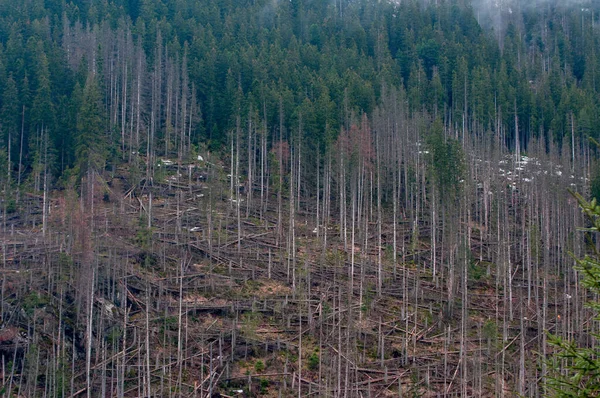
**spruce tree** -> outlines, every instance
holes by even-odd
[[[573,342],[554,335],[549,335],[549,341],[557,350],[550,361],[550,369],[555,369],[555,373],[549,378],[549,386],[553,395],[557,397],[595,397],[600,395],[600,348],[597,343],[600,338],[600,333],[592,333],[592,338],[597,342],[585,347]],[[593,295],[594,299],[588,301],[587,306],[595,312],[594,322],[600,321],[600,303],[597,298],[600,293],[600,254],[595,246],[590,245],[590,253],[577,261],[576,268],[582,276],[582,283]],[[598,234],[600,230],[600,205],[595,198],[588,202],[580,194],[574,194],[581,208],[589,221],[590,227],[581,229],[589,234]],[[561,362],[567,364],[561,372]]]
[[[98,84],[95,76],[89,75],[83,91],[82,99],[77,118],[76,155],[76,163],[81,174],[91,169],[98,171],[103,169],[106,157],[105,117],[102,106]]]

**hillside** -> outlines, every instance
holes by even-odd
[[[491,29],[481,8],[460,1],[380,3],[365,1],[216,1],[208,3],[179,1],[27,2],[17,5],[0,0],[0,97],[1,227],[0,347],[2,394],[8,397],[132,397],[325,396],[336,397],[441,396],[548,396],[548,361],[556,350],[548,341],[548,332],[589,347],[599,326],[586,302],[592,298],[580,283],[573,260],[593,250],[579,228],[586,222],[569,190],[591,197],[598,195],[597,148],[600,109],[599,10],[592,5],[572,8],[544,2],[535,10],[525,7],[496,15],[499,29]]]
[[[43,226],[43,197],[26,196],[9,216],[3,237],[3,317],[7,330],[17,328],[27,336],[22,342],[7,337],[1,348],[7,363],[13,358],[16,373],[6,372],[6,388],[28,396],[40,389],[53,396],[85,394],[89,366],[91,395],[143,396],[192,395],[203,396],[232,395],[239,390],[251,395],[349,395],[396,396],[399,392],[430,396],[441,394],[493,396],[543,388],[539,351],[547,349],[545,330],[583,339],[581,327],[592,316],[578,301],[584,297],[566,260],[568,251],[583,249],[574,228],[582,218],[563,190],[581,180],[559,172],[571,166],[545,158],[520,160],[491,154],[497,163],[472,158],[472,184],[465,180],[465,202],[453,228],[426,203],[426,192],[414,191],[414,201],[424,207],[419,212],[399,207],[394,219],[392,206],[377,208],[370,198],[361,198],[362,206],[340,223],[334,197],[295,199],[296,189],[276,194],[260,195],[260,185],[243,191],[243,184],[232,184],[222,160],[204,155],[201,160],[183,164],[161,160],[161,175],[151,187],[132,189],[129,171],[120,168],[110,180],[92,174],[93,185],[80,197],[71,189],[50,194],[45,234]],[[452,228],[456,236],[445,235]]]

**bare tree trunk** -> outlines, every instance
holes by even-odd
[[[92,394],[91,375],[92,377],[91,363],[92,345],[93,323],[94,296],[95,274],[95,269],[96,268],[92,267],[92,274],[90,286],[90,294],[87,325],[86,334],[86,385],[87,397],[90,398],[93,396]]]
[[[382,222],[383,224],[382,216],[381,189],[382,191],[381,180],[381,159],[379,143],[379,134],[377,134],[376,139],[377,140],[376,144],[377,178],[377,224],[378,232],[377,230],[378,238],[378,266],[377,289],[377,295],[382,296],[383,275],[382,254],[382,248],[383,244],[382,237]],[[396,223],[395,219],[393,222]]]
[[[46,133],[42,132],[44,143],[44,170],[43,193],[43,217],[42,226],[43,236],[46,237],[47,232],[47,228],[48,210],[49,212],[48,203],[48,189],[49,191],[48,182],[48,141],[49,137],[46,128]]]
[[[250,208],[252,200],[253,184],[254,174],[254,167],[255,158],[253,142],[252,140],[255,136],[253,133],[253,128],[252,119],[253,117],[251,108],[248,115],[248,126],[247,149],[247,167],[246,198],[246,218],[250,217]]]
[[[150,334],[150,302],[151,298],[149,293],[150,291],[150,286],[148,283],[146,286],[146,292],[145,319],[145,373],[144,394],[147,398],[152,398],[151,378],[151,374],[150,359],[151,355]],[[140,372],[141,375],[144,372]]]
[[[22,174],[23,162],[22,164],[23,155],[24,137],[25,133],[24,129],[25,123],[25,105],[23,105],[22,112],[22,120],[20,140],[19,159],[18,175],[17,188],[17,197],[16,201],[19,202],[20,198],[20,191]]]
[[[241,202],[239,181],[240,171],[240,136],[241,132],[240,119],[239,115],[237,119],[236,132],[236,142],[235,165],[235,171],[233,174],[232,179],[235,179],[234,183],[235,185],[235,195],[236,199],[235,202],[236,206],[237,226],[238,237],[237,244],[237,248],[238,254],[241,253],[242,228],[241,223]]]
[[[184,267],[187,267],[187,256],[188,255],[184,254],[179,266],[179,291],[178,314],[178,328],[177,351],[177,360],[178,372],[177,385],[178,391],[182,391],[182,374],[183,368],[182,361],[183,355],[182,332],[182,320],[183,310],[182,306],[183,300],[183,289]]]

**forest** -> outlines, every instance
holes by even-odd
[[[600,167],[600,5],[597,1],[453,0],[0,0],[0,395],[8,397],[325,397],[596,396],[600,365],[582,370],[580,350],[598,359],[600,270],[595,233],[600,231]]]

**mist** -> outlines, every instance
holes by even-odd
[[[520,17],[523,13],[536,12],[544,12],[557,9],[580,8],[582,12],[589,12],[600,4],[597,0],[472,0],[471,4],[478,22],[484,29],[493,29],[499,37],[502,37],[508,23],[512,21],[518,21]]]

